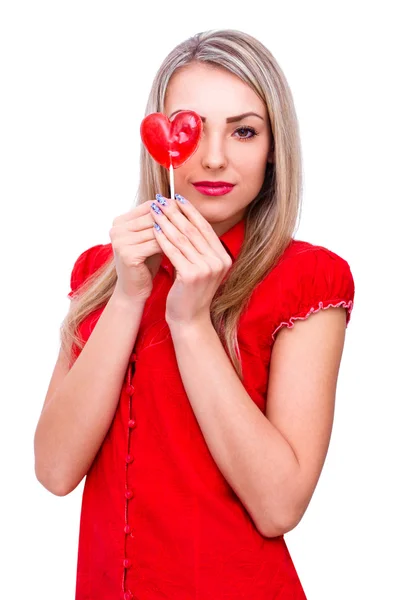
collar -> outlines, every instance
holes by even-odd
[[[220,240],[228,253],[234,262],[239,254],[244,240],[245,232],[245,218],[243,218],[227,231],[219,237]],[[160,267],[171,273],[173,279],[174,271],[174,266],[165,254],[162,259]]]
[[[238,256],[242,246],[244,240],[245,232],[245,218],[243,218],[226,232],[219,237],[220,240],[228,251],[234,261]]]

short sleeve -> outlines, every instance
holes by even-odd
[[[332,307],[344,307],[346,311],[346,328],[349,323],[354,303],[355,288],[353,276],[348,262],[340,256],[328,249],[320,246],[313,246],[296,254],[284,263],[284,271],[282,275],[281,292],[278,296],[278,304],[274,321],[272,337],[275,341],[275,336],[282,327],[292,328],[295,321],[307,319],[311,314]]]
[[[69,299],[73,298],[80,287],[95,269],[98,255],[103,245],[99,244],[91,247],[81,253],[76,260],[72,269],[70,280],[70,290],[68,294]]]

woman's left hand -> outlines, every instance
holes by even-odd
[[[212,227],[193,205],[187,201],[183,202],[166,198],[166,205],[162,204],[163,200],[157,194],[157,200],[153,202],[151,206],[155,205],[163,212],[159,214],[151,207],[152,219],[160,226],[162,231],[158,231],[153,227],[158,244],[175,268],[176,274],[174,283],[167,297],[165,319],[169,326],[181,326],[210,321],[210,306],[216,291],[232,265],[232,261]]]

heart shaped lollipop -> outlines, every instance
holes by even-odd
[[[145,117],[141,124],[140,131],[141,139],[151,156],[160,164],[170,170],[171,188],[171,196],[174,197],[174,192],[173,169],[179,167],[183,164],[194,154],[198,147],[202,132],[203,126],[201,118],[196,112],[190,110],[180,111],[171,121],[167,116],[162,113],[152,113]]]
[[[186,110],[178,113],[171,122],[167,116],[162,113],[152,113],[143,119],[140,130],[142,140],[151,156],[159,163],[166,168],[169,169],[171,165],[175,168],[179,167],[187,161],[194,153],[197,149],[202,131],[202,119],[193,111]]]

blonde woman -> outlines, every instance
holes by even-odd
[[[44,486],[59,497],[71,493],[86,475],[82,503],[75,600],[194,600],[304,600],[306,596],[283,537],[297,525],[308,507],[323,466],[331,434],[337,381],[345,336],[354,301],[354,282],[348,262],[329,249],[294,238],[301,206],[302,172],[298,123],[290,90],[281,68],[267,48],[247,33],[233,30],[216,30],[200,33],[178,45],[163,61],[154,79],[145,113],[162,112],[172,120],[180,110],[195,110],[203,121],[203,132],[197,152],[175,172],[176,199],[170,199],[169,172],[153,160],[143,145],[141,149],[141,179],[134,208],[115,218],[109,233],[111,242],[90,247],[77,258],[71,275],[70,310],[61,327],[61,348],[35,434],[36,476]]]

